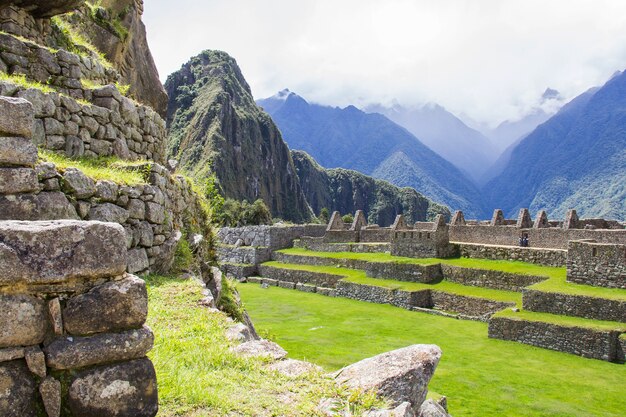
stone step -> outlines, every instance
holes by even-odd
[[[599,320],[606,320],[626,323],[626,300],[611,299],[581,295],[569,294],[554,292],[550,292],[532,289],[525,289],[523,292],[523,309],[530,311],[555,314],[576,317]]]
[[[539,313],[527,312],[513,313],[508,310],[493,316],[489,319],[488,336],[492,338],[517,342],[585,357],[613,362],[623,362],[626,349],[624,345],[625,339],[622,335],[626,328],[619,323],[604,322],[600,324],[583,319],[568,318],[567,320],[562,320],[562,316]]]

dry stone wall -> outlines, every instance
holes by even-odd
[[[153,346],[153,333],[144,325],[147,315],[147,294],[145,283],[135,276],[126,273],[125,230],[118,224],[63,220],[38,222],[0,221],[0,373],[0,414],[4,417],[57,417],[61,414],[71,417],[153,417],[158,409],[156,376],[152,363],[145,355]]]
[[[175,175],[156,163],[146,163],[132,168],[143,173],[147,183],[130,186],[124,186],[105,180],[95,181],[74,167],[60,171],[51,163],[37,163],[37,149],[30,139],[33,122],[33,111],[31,103],[23,99],[0,97],[0,112],[10,117],[3,117],[0,122],[0,213],[0,220],[41,220],[72,219],[95,220],[118,223],[127,231],[125,241],[128,251],[128,271],[133,274],[169,270],[177,244],[185,231],[192,244],[199,244],[208,237],[204,226],[208,220],[199,198],[193,191],[192,186],[184,177]]]
[[[68,96],[55,92],[45,93],[36,88],[26,88],[7,82],[0,82],[0,95],[27,99],[32,103],[35,115],[32,138],[35,144],[46,149],[62,153],[69,157],[98,157],[115,156],[125,160],[147,159],[163,164],[165,160],[165,145],[166,139],[165,122],[152,109],[137,104],[120,94],[114,86],[110,85],[89,91],[92,96],[93,105],[78,101]]]
[[[461,315],[480,318],[486,321],[494,313],[508,307],[514,307],[516,303],[500,302],[476,297],[472,297],[432,290],[431,293],[432,306],[437,309],[448,312],[461,314]]]
[[[574,283],[605,287],[626,289],[626,244],[605,244],[588,241],[574,241],[569,243],[568,247],[567,266],[567,280]]]
[[[318,237],[323,236],[325,229],[324,225],[312,225],[272,226],[263,225],[259,226],[227,227],[221,228],[218,232],[217,236],[222,243],[228,245],[234,245],[238,244],[242,246],[265,247],[274,250],[292,247],[294,240],[306,236],[311,236]]]
[[[357,243],[353,242],[337,243],[330,243],[324,242],[323,238],[319,237],[310,237],[304,236],[294,242],[294,247],[308,249],[313,251],[334,252],[347,252],[370,253],[390,252],[390,243]]]
[[[488,337],[504,340],[514,341],[553,350],[574,354],[584,357],[614,362],[623,357],[623,352],[619,341],[620,331],[607,331],[577,327],[570,327],[542,322],[538,322],[502,317],[492,317],[489,321]]]
[[[466,225],[450,225],[450,241],[457,243],[474,243],[505,246],[518,246],[521,233],[528,233],[530,247],[537,248],[567,249],[568,242],[572,240],[592,239],[604,243],[611,243],[626,244],[626,229],[620,229],[565,229],[560,227],[520,229],[515,226]]]
[[[548,266],[560,267],[566,265],[567,251],[563,249],[551,249],[524,247],[502,246],[497,246],[486,244],[462,243],[457,243],[459,248],[460,256],[470,258],[519,261]]]
[[[521,292],[524,287],[546,280],[548,277],[525,275],[508,273],[500,271],[477,269],[453,266],[454,265],[441,264],[442,273],[447,281],[456,282],[461,284],[495,289]]]
[[[538,291],[527,289],[523,291],[523,307],[525,310],[580,317],[599,320],[604,320],[622,322],[626,323],[626,301],[576,295],[571,295],[559,293]]]

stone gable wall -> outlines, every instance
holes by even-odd
[[[567,280],[574,283],[605,287],[626,289],[626,244],[612,245],[594,242],[574,241],[569,243],[568,247],[567,266]]]
[[[157,414],[158,404],[156,376],[152,363],[145,355],[152,347],[154,338],[150,329],[144,325],[147,315],[147,293],[144,281],[126,272],[125,230],[118,224],[63,220],[38,222],[0,221],[0,360],[0,384],[1,388],[0,415],[7,417],[58,417],[61,411],[70,417],[113,416],[151,417]],[[126,388],[111,390],[112,385]]]

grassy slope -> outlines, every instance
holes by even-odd
[[[329,369],[334,369],[375,354],[416,343],[436,343],[443,349],[444,355],[429,388],[449,397],[450,411],[455,417],[474,416],[518,416],[523,417],[566,416],[622,416],[626,406],[626,398],[623,387],[626,381],[626,370],[624,366],[533,347],[517,343],[487,338],[487,325],[479,322],[464,321],[412,312],[386,305],[381,305],[339,298],[332,298],[273,287],[263,289],[253,284],[242,284],[239,289],[253,320],[259,329],[275,335],[277,341],[296,359],[306,358]]]
[[[211,312],[197,303],[203,298],[201,286],[194,281],[155,276],[148,276],[147,280],[149,297],[149,313],[148,324],[155,333],[155,345],[149,355],[156,368],[159,389],[160,417],[183,416],[191,417],[222,416],[316,416],[316,407],[321,398],[336,398],[343,404],[350,404],[358,410],[382,403],[370,395],[344,391],[340,390],[325,377],[313,374],[297,378],[289,378],[264,368],[265,360],[258,358],[242,358],[228,351],[232,343],[225,338],[224,331],[230,324],[223,314]]]

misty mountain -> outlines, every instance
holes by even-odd
[[[470,175],[473,180],[478,181],[495,161],[499,152],[492,142],[480,132],[469,127],[457,117],[442,107],[436,104],[428,104],[423,106],[410,108],[397,105],[390,107],[385,107],[381,105],[373,105],[366,107],[365,111],[372,113],[381,113],[394,122],[405,128],[431,149],[452,163],[458,168]]]
[[[562,218],[568,208],[576,208],[579,216],[626,219],[626,75],[622,73],[615,76],[599,89],[592,89],[582,94],[563,107],[557,114],[539,126],[527,136],[512,150],[509,163],[499,176],[488,183],[484,188],[484,194],[491,206],[502,208],[508,216],[514,216],[521,207],[529,207],[533,212],[544,208],[552,218]]]
[[[412,187],[429,198],[447,205],[452,209],[461,209],[470,217],[483,217],[486,211],[482,206],[479,189],[459,169],[426,146],[406,129],[377,113],[368,114],[352,106],[341,108],[311,104],[301,97],[287,90],[283,90],[275,96],[256,102],[271,115],[291,149],[304,150],[325,168],[344,168],[354,170],[386,180],[399,187]]]
[[[502,151],[509,148],[531,132],[538,126],[552,117],[564,103],[561,94],[555,89],[547,88],[541,96],[538,103],[526,114],[522,117],[516,120],[506,120],[500,123],[496,128],[492,129],[483,130],[483,133],[490,138],[493,144]]]

